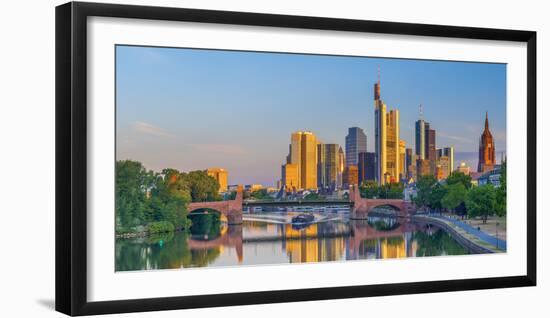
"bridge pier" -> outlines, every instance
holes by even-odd
[[[227,219],[228,225],[240,225],[243,223],[242,218],[243,217],[242,212],[240,213],[230,213],[226,215]]]

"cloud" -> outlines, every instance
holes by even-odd
[[[222,155],[241,156],[246,155],[247,151],[243,147],[239,145],[223,144],[193,144],[190,146],[197,151],[204,152],[210,154]]]
[[[472,142],[472,140],[468,138],[463,137],[454,135],[450,135],[443,132],[438,131],[437,134],[438,136],[461,142],[470,143]]]
[[[138,131],[138,132],[155,136],[166,137],[170,138],[174,137],[174,135],[163,129],[155,126],[151,124],[145,122],[141,122],[137,121],[133,125],[134,130]]]

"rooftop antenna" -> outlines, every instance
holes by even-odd
[[[380,67],[378,64],[377,70],[378,84],[380,84]]]
[[[419,114],[420,120],[423,120],[423,107],[421,103],[419,106]]]

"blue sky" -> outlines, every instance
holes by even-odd
[[[280,167],[287,155],[291,132],[311,129],[323,143],[337,143],[343,146],[348,127],[358,126],[366,130],[368,151],[374,150],[374,119],[373,86],[377,79],[377,67],[381,70],[381,96],[390,109],[397,108],[400,112],[401,138],[414,150],[414,122],[419,118],[418,105],[423,104],[424,118],[436,132],[436,147],[454,145],[457,157],[475,168],[479,136],[483,130],[485,111],[489,112],[490,128],[496,140],[497,153],[505,150],[506,96],[506,64],[496,64],[334,56],[192,49],[117,46],[116,78],[117,120],[117,159],[131,159],[141,161],[147,168],[157,171],[169,167],[184,171],[221,167],[229,170],[229,183],[258,183],[270,186],[280,177]]]

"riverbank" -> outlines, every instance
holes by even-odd
[[[450,219],[445,216],[423,215],[415,215],[410,218],[416,222],[428,224],[433,224],[442,227],[454,236],[456,240],[460,242],[465,247],[470,249],[475,253],[501,253],[506,252],[505,247],[506,249],[505,241],[499,245],[492,242],[482,234],[488,235],[479,231],[475,231],[466,224],[460,224],[458,220],[454,220]]]

